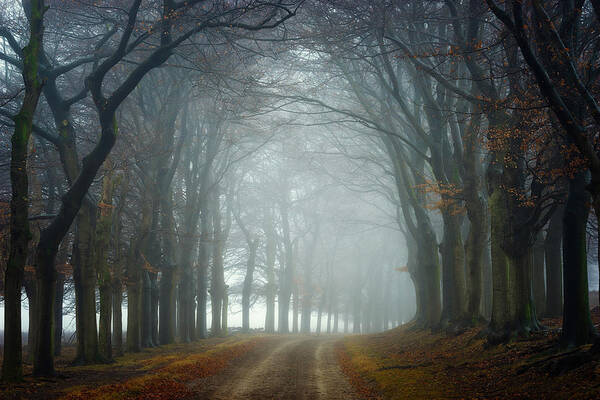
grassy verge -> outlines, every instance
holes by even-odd
[[[243,356],[264,341],[265,337],[240,335],[223,338],[213,338],[186,344],[176,344],[147,349],[137,353],[128,353],[109,364],[71,366],[70,361],[74,356],[74,349],[67,348],[64,355],[57,360],[58,377],[51,379],[36,379],[27,374],[23,383],[7,385],[0,385],[0,399],[14,400],[19,399],[37,400],[62,399],[70,400],[89,399],[152,399],[167,400],[193,397],[196,381],[218,374],[235,360]]]
[[[259,338],[249,338],[240,340],[236,339],[215,345],[215,347],[203,353],[194,353],[184,357],[171,354],[161,355],[145,360],[140,365],[139,370],[146,372],[142,375],[125,380],[124,382],[107,384],[94,388],[90,388],[86,385],[72,388],[67,395],[62,398],[66,400],[95,399],[99,400],[138,399],[146,399],[165,400],[186,398],[193,395],[193,381],[219,373],[232,361],[242,356],[256,346]]]
[[[455,337],[415,330],[408,326],[378,334],[348,337],[338,346],[337,353],[341,367],[355,388],[366,398],[399,399],[433,399],[456,398],[583,399],[600,398],[600,362],[595,361],[583,363],[568,371],[558,373],[552,369],[552,361],[561,356],[557,343],[559,320],[547,320],[543,322],[551,329],[525,339],[498,346],[488,347],[483,339],[477,337],[479,329],[473,329]]]

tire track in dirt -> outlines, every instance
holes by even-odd
[[[211,381],[197,382],[195,386],[199,389],[198,399],[234,400],[241,399],[292,399],[296,400],[331,399],[358,399],[338,365],[334,350],[335,339],[306,336],[277,336],[267,341],[264,346],[260,346],[237,364],[217,376]]]
[[[325,339],[319,341],[316,352],[317,364],[316,376],[319,389],[319,399],[336,400],[359,399],[359,397],[355,392],[338,364],[335,352],[335,339]]]

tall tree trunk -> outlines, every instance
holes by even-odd
[[[54,356],[61,356],[62,345],[63,323],[62,324],[63,314],[63,310],[64,288],[67,264],[68,252],[68,248],[67,248],[69,241],[64,239],[59,248],[59,252],[57,256],[57,275],[54,304]]]
[[[350,306],[350,302],[348,299],[346,302],[346,305],[344,313],[344,334],[347,334],[349,331],[349,324]]]
[[[383,292],[383,330],[388,330],[390,323],[390,315],[391,297],[392,269],[388,267],[387,273],[385,277]]]
[[[292,325],[292,332],[294,333],[298,333],[299,329],[298,330],[298,325],[299,307],[300,309],[299,301],[300,303],[299,294],[299,286],[296,280],[294,278],[293,286],[293,290],[292,294],[293,296],[293,305],[292,314],[293,318]]]
[[[142,294],[141,281],[141,277],[134,277],[128,276],[127,291],[127,320],[126,343],[126,350],[129,352],[140,352],[142,347],[141,338],[141,309],[142,305],[141,298]]]
[[[505,194],[500,187],[496,187],[489,198],[489,202],[491,223],[491,249],[493,290],[492,311],[490,323],[490,339],[493,341],[505,339],[505,331],[509,329],[510,319],[510,312],[508,286],[508,260],[502,248],[502,242],[505,235],[505,225],[507,222],[507,215],[505,205]]]
[[[37,330],[37,292],[35,276],[32,274],[26,274],[24,285],[28,301],[28,311],[29,325],[27,341],[27,360],[32,363],[35,352],[38,328]]]
[[[130,252],[128,259],[126,282],[128,306],[127,313],[127,327],[126,350],[130,352],[137,352],[141,351],[142,345],[142,282],[143,275],[147,272],[144,268],[146,262],[142,252],[148,239],[152,223],[152,204],[146,197],[142,200],[141,221],[134,237],[131,239],[133,243],[130,248]]]
[[[153,316],[152,309],[152,283],[149,270],[142,270],[142,287],[141,306],[142,310],[141,321],[141,344],[143,348],[154,347],[152,340],[152,320]]]
[[[258,239],[252,239],[249,243],[247,266],[242,291],[242,332],[249,332],[250,328],[250,298],[252,290],[252,285],[254,281],[254,272],[256,260],[256,255],[258,247]]]
[[[73,251],[74,263],[73,277],[75,290],[76,312],[77,353],[75,363],[81,364],[96,363],[99,359],[99,355],[96,316],[96,276],[94,251],[95,245],[95,236],[96,210],[89,200],[84,200],[77,217],[76,237]]]
[[[293,288],[293,282],[295,273],[294,268],[293,247],[290,235],[290,225],[288,213],[288,200],[289,192],[287,187],[284,192],[286,197],[280,205],[280,209],[283,234],[283,245],[285,253],[285,259],[284,268],[281,274],[278,307],[279,305],[279,333],[289,333],[289,312],[290,300]]]
[[[111,241],[112,225],[113,220],[112,215],[112,201],[114,184],[112,171],[108,170],[103,179],[102,192],[96,226],[96,269],[98,273],[100,301],[99,338],[99,352],[101,357],[104,361],[108,361],[112,360],[111,321],[112,317],[112,278],[107,258],[108,248]]]
[[[333,311],[334,315],[333,322],[333,333],[338,333],[339,323],[339,317],[338,304],[337,299],[334,300]]]
[[[159,346],[159,335],[158,331],[159,327],[159,298],[158,273],[153,273],[149,274],[151,287],[150,290],[150,304],[151,314],[150,331],[152,346]]]
[[[56,255],[56,248],[38,248],[38,253],[36,263],[37,268],[36,275],[36,323],[35,348],[33,361],[34,365],[33,373],[37,376],[41,376],[54,375],[54,354],[53,347],[54,341],[53,337],[54,331],[53,327],[54,313],[54,296],[56,276],[56,272],[54,262]]]
[[[564,216],[564,207],[560,206],[555,211],[549,223],[544,243],[546,270],[546,295],[545,316],[553,318],[562,316],[563,308],[563,282],[562,259],[562,235],[563,229],[562,225]]]
[[[331,290],[328,290],[327,303],[327,334],[331,334],[332,311],[333,294]],[[328,284],[329,288],[331,289],[331,284]]]
[[[546,293],[546,283],[545,260],[544,241],[543,232],[539,231],[533,249],[533,269],[532,280],[534,301],[537,315],[545,315]]]
[[[196,287],[197,303],[197,317],[196,334],[197,338],[202,339],[206,337],[207,333],[207,317],[206,313],[207,299],[207,278],[211,255],[211,217],[209,213],[209,209],[206,198],[200,198],[200,211],[201,231],[198,255],[197,288]]]
[[[172,265],[163,265],[161,268],[161,274],[159,288],[159,343],[163,345],[174,343],[176,335],[176,313],[173,312],[174,304],[176,300],[175,295],[175,267]],[[184,338],[182,341],[186,341]]]
[[[442,313],[442,309],[440,285],[440,270],[437,243],[435,239],[435,233],[430,231],[422,231],[422,235],[417,252],[417,257],[421,287],[421,298],[422,320],[420,325],[425,328],[434,328],[439,326]]]
[[[361,294],[362,277],[360,272],[360,268],[356,268],[354,276],[354,281],[352,297],[352,303],[353,313],[352,317],[353,325],[353,333],[357,334],[361,334],[361,326],[362,292]]]
[[[585,187],[586,183],[585,173],[581,172],[569,181],[569,190],[563,220],[563,264],[564,304],[561,343],[566,347],[578,346],[592,342],[597,333],[591,321],[589,306],[589,295],[587,269],[586,228],[589,211],[588,205],[590,197]],[[600,211],[600,204],[595,200],[594,205],[596,211]]]
[[[10,175],[11,186],[10,219],[10,247],[4,278],[4,340],[3,353],[2,380],[8,382],[22,380],[21,295],[25,265],[27,256],[28,246],[31,236],[29,231],[28,210],[28,195],[29,187],[27,173],[27,160],[29,141],[32,131],[33,118],[37,107],[42,87],[42,83],[38,76],[39,53],[43,50],[43,15],[45,8],[43,0],[33,0],[30,2],[29,25],[30,37],[27,45],[23,50],[23,78],[25,85],[25,96],[18,114],[14,117],[15,127],[11,140],[11,152]]]
[[[54,356],[61,356],[62,344],[62,340],[63,326],[62,322],[63,316],[63,309],[64,287],[65,280],[63,274],[59,274],[59,275],[56,281],[54,312]]]
[[[300,331],[303,333],[310,333],[311,318],[312,312],[312,299],[313,295],[312,290],[312,279],[310,267],[308,265],[305,271],[303,285],[304,290],[303,291],[301,313],[301,324]]]
[[[148,348],[158,345],[156,341],[158,334],[158,303],[159,291],[157,282],[161,264],[160,243],[158,234],[161,211],[160,196],[156,191],[156,186],[152,185],[151,193],[148,195],[151,199],[151,211],[150,228],[148,234],[145,239],[141,244],[140,250],[141,250],[140,256],[144,266],[142,273],[142,298],[141,335],[142,347]]]
[[[442,260],[443,300],[442,320],[445,320],[450,323],[459,323],[464,317],[466,310],[466,294],[464,264],[464,247],[462,241],[458,217],[453,215],[448,211],[442,211],[444,223],[444,235],[441,247]]]
[[[211,297],[212,317],[211,336],[222,336],[222,331],[221,327],[222,319],[222,310],[224,295],[224,284],[223,257],[223,242],[221,222],[221,213],[220,208],[219,193],[215,190],[212,201],[213,205],[211,213],[213,220],[213,252],[212,256],[213,260],[211,271],[211,287],[210,291]]]
[[[318,335],[321,333],[322,315],[323,311],[326,301],[326,296],[327,298],[326,292],[322,292],[321,294],[321,298],[319,304],[317,318],[316,334]]]
[[[268,333],[275,333],[275,299],[277,292],[277,286],[275,282],[275,271],[274,267],[276,258],[276,248],[275,237],[271,213],[270,210],[265,210],[264,221],[264,231],[266,240],[265,247],[265,268],[267,281],[265,286],[266,300],[266,304],[265,331]]]
[[[291,293],[291,289],[289,286],[291,282],[291,279],[287,277],[288,273],[288,267],[286,267],[286,270],[281,274],[280,285],[278,296],[278,315],[279,313],[278,323],[279,327],[278,328],[279,333],[289,333],[289,308]]]
[[[160,301],[159,314],[159,344],[170,344],[175,342],[177,321],[185,326],[180,326],[181,341],[185,342],[189,341],[189,327],[183,318],[177,319],[176,288],[178,271],[176,259],[176,252],[177,246],[173,208],[172,195],[169,188],[167,194],[163,193],[160,197],[161,221],[163,248],[163,256],[164,262],[161,266],[161,273],[159,303]],[[180,296],[185,296],[185,290],[179,290],[180,311],[185,309],[185,300]],[[192,249],[184,245],[182,259],[191,258]],[[192,285],[191,279],[188,278],[187,284]],[[157,261],[160,256],[156,255]]]
[[[484,264],[484,254],[487,249],[487,221],[483,199],[476,193],[477,200],[471,201],[477,205],[469,214],[469,230],[465,246],[467,280],[468,284],[467,289],[467,316],[468,322],[472,325],[476,325],[483,322],[482,311],[483,280]]]
[[[479,150],[481,115],[475,112],[467,125],[463,125],[461,130],[464,149],[462,153],[462,165],[461,172],[463,180],[463,192],[469,225],[469,229],[465,245],[465,264],[467,288],[466,322],[471,325],[478,325],[484,321],[483,312],[485,300],[484,293],[484,280],[485,254],[488,249],[488,222],[485,198],[482,193],[481,174],[481,164]]]
[[[123,296],[122,287],[122,283],[120,279],[113,279],[112,292],[113,290],[112,296],[113,304],[112,308],[113,314],[112,321],[113,319],[113,345],[115,349],[115,355],[120,357],[123,353],[123,338],[122,315],[122,302]]]
[[[483,259],[483,291],[482,314],[486,320],[490,321],[492,313],[493,288],[492,275],[492,261],[491,254],[490,237],[488,233],[485,243]]]
[[[229,298],[228,287],[226,284],[223,289],[222,306],[222,314],[221,331],[221,335],[223,336],[227,336],[228,332],[228,304]]]
[[[193,302],[194,297],[193,292],[192,262],[191,257],[193,253],[193,247],[190,243],[186,244],[184,239],[184,243],[182,246],[182,260],[181,277],[179,281],[179,287],[178,291],[179,299],[179,304],[181,309],[180,316],[181,314],[180,322],[179,337],[182,342],[189,342],[193,340],[195,335],[194,313]]]
[[[509,255],[509,291],[512,301],[511,310],[512,330],[521,333],[527,333],[538,330],[540,327],[537,318],[532,287],[533,257],[533,250],[531,247],[517,255]]]

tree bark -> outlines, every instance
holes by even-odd
[[[489,198],[489,203],[491,223],[491,243],[492,277],[493,284],[492,297],[492,311],[490,323],[490,334],[495,338],[496,334],[500,335],[499,340],[503,340],[503,332],[509,328],[510,320],[510,311],[508,287],[508,260],[502,248],[502,242],[505,235],[504,226],[507,221],[507,214],[504,205],[506,195],[502,191],[501,187],[495,187]]]
[[[560,206],[554,213],[549,223],[544,243],[546,270],[546,295],[545,316],[553,318],[562,316],[563,308],[563,282],[562,259],[562,232],[563,230],[562,223],[564,216],[564,207]]]
[[[265,287],[266,306],[265,327],[265,331],[268,333],[275,333],[275,299],[277,291],[277,287],[275,281],[275,271],[274,267],[276,258],[276,248],[275,237],[271,213],[270,210],[266,210],[264,217],[264,231],[266,239],[265,250],[265,268],[267,281]]]
[[[98,336],[100,357],[106,362],[112,360],[111,319],[112,321],[112,280],[111,273],[107,258],[108,248],[111,242],[112,226],[113,219],[112,216],[112,200],[115,183],[113,177],[113,171],[107,170],[103,179],[102,192],[100,203],[98,207],[99,211],[97,216],[96,231],[96,268],[98,275],[100,302],[99,337]]]
[[[256,255],[259,243],[257,239],[252,239],[249,243],[246,273],[244,280],[242,292],[242,328],[243,332],[249,332],[250,328],[250,298],[252,290],[252,285],[254,281],[254,272],[256,260]]]
[[[29,187],[27,173],[27,160],[29,141],[32,131],[33,118],[37,107],[42,88],[42,83],[38,76],[38,58],[43,46],[43,16],[45,9],[44,0],[32,0],[30,4],[29,23],[30,38],[28,44],[23,50],[23,62],[24,66],[22,74],[25,85],[25,96],[18,114],[14,117],[15,127],[11,140],[11,151],[10,178],[12,191],[10,205],[10,247],[4,279],[4,308],[5,312],[2,380],[8,382],[18,381],[22,379],[21,294],[28,247],[31,236],[29,231],[28,210],[28,193]]]
[[[121,356],[123,353],[123,339],[122,316],[122,300],[123,298],[122,283],[120,279],[114,279],[112,289],[113,290],[112,297],[113,303],[112,307],[113,315],[112,319],[113,321],[113,340],[112,340],[115,351],[115,356]]]
[[[228,302],[229,300],[228,287],[226,284],[223,289],[222,308],[222,313],[221,332],[221,336],[227,336],[228,332]]]
[[[207,317],[206,313],[207,299],[207,277],[211,255],[211,218],[206,200],[201,198],[200,210],[201,232],[198,256],[197,286],[196,290],[197,299],[197,316],[196,335],[198,339],[206,338],[207,332]]]
[[[161,267],[160,292],[159,299],[160,303],[159,314],[159,344],[170,344],[175,342],[176,333],[177,317],[176,290],[178,270],[176,263],[176,254],[177,244],[175,236],[175,225],[173,211],[172,196],[169,189],[169,193],[160,195],[161,221],[164,263]],[[183,342],[187,342],[190,338],[189,331],[189,326],[183,318],[179,318],[180,328],[180,337]],[[186,308],[185,300],[181,297],[185,295],[185,290],[179,289],[179,300],[180,312]],[[182,258],[191,257],[191,248],[187,248],[181,250],[190,253],[181,257]],[[192,285],[191,279],[188,278],[187,284]],[[156,255],[157,261],[160,256]]]
[[[292,296],[293,296],[292,321],[292,333],[298,333],[299,330],[298,321],[300,305],[299,292],[299,287],[298,283],[294,278]]]
[[[589,308],[589,295],[587,269],[586,228],[589,211],[589,195],[585,188],[586,184],[585,173],[581,172],[569,181],[569,191],[564,213],[563,226],[563,264],[564,302],[562,332],[560,340],[563,346],[572,347],[590,343],[595,339],[596,331],[592,323]],[[600,204],[594,201],[594,207]],[[600,207],[595,210],[600,212]]]
[[[222,309],[224,297],[224,284],[223,257],[223,238],[221,222],[221,216],[219,194],[217,190],[213,194],[211,215],[213,220],[213,252],[212,257],[213,261],[211,271],[211,289],[210,287],[212,315],[211,336],[222,336],[221,322],[222,324]]]
[[[466,312],[466,294],[464,266],[464,247],[462,241],[458,218],[447,211],[442,211],[444,223],[444,232],[443,241],[441,245],[442,263],[443,299],[442,320],[451,323],[459,323],[463,319]]]
[[[542,231],[539,231],[533,249],[533,271],[532,280],[534,301],[537,315],[545,315],[546,293],[546,282],[545,262],[544,239]]]
[[[73,252],[74,264],[73,276],[75,292],[76,310],[76,318],[77,352],[75,360],[75,364],[84,364],[99,362],[99,355],[96,316],[96,297],[95,292],[97,279],[94,253],[95,247],[95,236],[94,227],[96,220],[96,210],[89,200],[84,200],[77,217],[76,237]]]
[[[63,274],[60,274],[57,279],[56,283],[54,313],[54,356],[61,356],[62,344],[62,340],[63,326],[62,322],[63,316],[63,308],[64,286],[65,280]]]

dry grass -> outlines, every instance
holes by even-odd
[[[27,376],[23,383],[7,386],[0,386],[0,399],[64,399],[68,400],[91,399],[106,400],[131,399],[158,399],[162,400],[179,399],[193,396],[194,392],[190,382],[219,373],[232,361],[244,355],[264,339],[259,336],[234,336],[226,338],[215,338],[188,344],[177,344],[148,349],[138,353],[130,353],[116,359],[115,363],[79,366],[70,366],[66,360],[72,355],[69,349],[66,355],[57,361],[58,377],[54,379],[40,380]]]
[[[543,360],[555,357],[560,351],[557,346],[557,330],[560,320],[544,320],[551,330],[503,345],[488,347],[483,339],[477,337],[479,329],[472,329],[458,336],[453,336],[416,330],[409,326],[399,328],[379,334],[348,337],[338,349],[338,358],[343,369],[355,388],[366,397],[392,399],[500,398],[521,399],[585,399],[600,398],[600,362],[594,361],[583,363],[567,372],[557,375],[548,367],[552,364]]]

